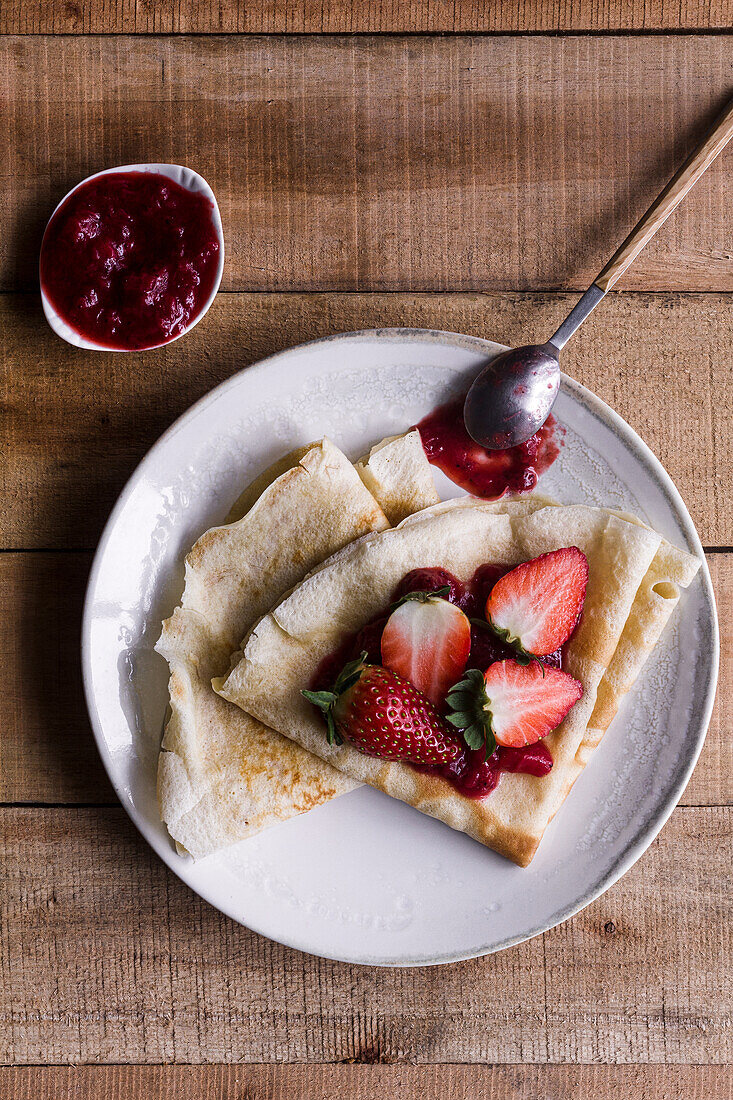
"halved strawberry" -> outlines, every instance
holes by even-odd
[[[497,581],[490,593],[486,605],[486,618],[497,634],[523,655],[542,656],[553,653],[569,638],[578,623],[583,607],[588,577],[587,557],[575,545],[549,552],[516,567]]]
[[[535,661],[525,666],[514,659],[494,662],[483,675],[477,670],[470,670],[448,695],[448,703],[451,710],[447,720],[461,730],[469,748],[476,749],[485,746],[487,756],[493,752],[496,744],[516,748],[535,743],[557,727],[583,693],[582,685],[568,674]]]
[[[465,669],[471,647],[471,624],[462,610],[444,598],[413,592],[391,614],[383,630],[381,641],[382,665],[407,680],[420,691],[437,707],[442,705],[450,688],[462,674]]]
[[[363,753],[389,760],[404,760],[428,766],[451,764],[465,753],[465,749],[427,698],[411,684],[388,669],[366,665],[361,659],[345,666],[332,691],[302,691],[305,697],[324,712],[327,724],[329,744],[341,744],[344,738],[349,740]]]

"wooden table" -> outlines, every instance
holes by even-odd
[[[4,649],[0,718],[2,863],[0,1096],[14,1100],[392,1098],[731,1097],[731,929],[733,521],[729,475],[733,402],[733,153],[721,158],[567,350],[564,367],[618,410],[655,450],[680,487],[706,546],[721,612],[723,663],[717,704],[702,759],[671,821],[632,872],[574,920],[495,957],[432,969],[383,971],[307,958],[236,926],[195,896],[151,854],[116,801],[96,755],[82,699],[78,656],[80,605],[95,542],[116,495],[145,451],[172,419],[222,378],[273,351],[334,331],[391,325],[452,329],[515,343],[551,331],[732,91],[731,0],[363,0],[217,0],[0,0],[3,156],[0,160],[0,343],[2,347],[0,620]],[[146,160],[186,162],[208,176],[219,198],[228,241],[223,291],[197,330],[165,351],[126,356],[79,353],[51,336],[39,309],[36,270],[40,234],[52,207],[74,182],[101,167]]]

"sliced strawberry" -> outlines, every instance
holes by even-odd
[[[451,711],[447,720],[461,730],[468,746],[473,749],[485,746],[487,755],[494,751],[495,744],[515,748],[533,744],[556,728],[583,693],[582,685],[568,674],[535,661],[527,665],[514,660],[503,660],[490,665],[484,674],[472,669],[449,693],[448,702]]]
[[[555,729],[583,694],[582,684],[566,673],[552,668],[543,667],[537,661],[525,666],[512,660],[494,663],[484,674],[485,690],[491,714],[492,731],[498,744],[513,747],[533,744]]]
[[[360,659],[346,666],[337,681],[333,691],[302,691],[305,697],[325,713],[329,743],[342,743],[343,739],[350,740],[362,753],[388,760],[402,760],[428,766],[446,765],[465,755],[465,749],[427,698],[411,684],[388,669],[366,665]]]
[[[442,705],[450,688],[460,677],[465,669],[471,647],[471,625],[466,615],[455,605],[440,597],[419,595],[415,593],[398,606],[389,617],[382,633],[381,644],[382,665],[407,680],[438,707]]]
[[[583,607],[588,577],[588,563],[585,555],[577,547],[571,546],[544,554],[513,569],[498,581],[490,592],[486,605],[486,617],[495,632],[521,653],[527,655],[542,656],[554,653],[570,636],[578,623]]]

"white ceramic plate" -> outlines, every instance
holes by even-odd
[[[170,428],[142,462],[119,499],[102,537],[89,582],[83,625],[83,672],[91,719],[105,767],[127,812],[155,851],[195,891],[232,918],[280,942],[317,955],[358,963],[413,965],[461,959],[501,949],[550,928],[588,904],[623,874],[651,843],[680,797],[704,741],[717,679],[718,637],[714,600],[706,566],[684,596],[673,621],[604,740],[548,830],[530,868],[522,870],[459,833],[366,786],[197,863],[177,855],[158,816],[155,794],[156,760],[167,698],[167,665],[152,651],[163,620],[181,596],[183,556],[202,531],[221,521],[244,485],[275,459],[297,445],[327,434],[354,459],[383,436],[403,431],[467,383],[499,345],[454,334],[411,330],[387,330],[342,335],[286,351],[232,378],[203,399]],[[585,502],[629,509],[678,544],[702,556],[701,545],[684,504],[666,472],[637,435],[604,404],[576,382],[564,377],[555,412],[568,431],[561,457],[541,481],[541,490],[567,503]],[[445,496],[456,495],[456,488],[439,474],[439,487]]]

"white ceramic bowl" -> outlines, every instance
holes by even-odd
[[[65,201],[81,187],[90,181],[106,175],[125,172],[143,172],[166,176],[189,191],[201,193],[213,204],[212,217],[219,245],[218,263],[215,281],[211,291],[202,308],[181,333],[170,339],[143,349],[115,348],[89,340],[72,328],[56,310],[48,298],[41,283],[41,298],[44,313],[49,324],[55,333],[70,344],[88,350],[113,352],[150,350],[172,343],[191,330],[203,317],[209,309],[219,289],[224,265],[224,238],[220,212],[213,190],[202,176],[188,167],[172,164],[143,163],[118,166],[104,170],[85,178],[67,193],[54,210],[46,228]]]

